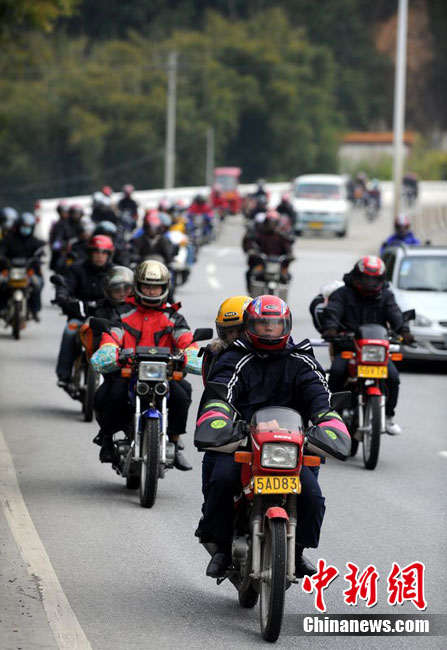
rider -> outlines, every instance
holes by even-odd
[[[197,357],[198,351],[197,344],[192,343],[193,337],[184,317],[179,313],[180,304],[172,304],[166,303],[170,284],[170,273],[164,264],[154,260],[147,260],[140,263],[135,271],[133,288],[135,297],[126,299],[134,307],[129,313],[121,315],[121,324],[102,336],[100,347],[90,360],[96,372],[107,373],[116,371],[121,367],[118,359],[120,350],[127,348],[136,348],[137,345],[169,347],[173,351],[184,350],[187,370],[200,374],[200,363]],[[121,377],[113,385],[104,407],[100,435],[102,439],[100,458],[101,462],[115,462],[115,453],[112,436],[126,427],[129,413],[128,408],[128,379]],[[169,440],[175,443],[174,466],[180,470],[185,471],[193,469],[178,448],[179,436],[185,433],[189,406],[191,402],[191,385],[185,379],[169,382],[168,415]]]
[[[262,277],[264,268],[261,254],[268,256],[286,256],[281,265],[281,282],[285,283],[289,282],[290,278],[288,271],[288,267],[293,258],[290,240],[279,230],[280,217],[277,211],[269,209],[259,226],[249,230],[244,237],[242,243],[243,250],[248,254],[248,268],[246,275],[247,287],[250,287],[250,277],[253,273],[256,277]]]
[[[125,184],[122,189],[123,196],[119,201],[117,205],[118,210],[122,213],[125,212],[129,212],[136,225],[136,223],[138,216],[138,204],[132,196],[135,188],[132,184]]]
[[[14,258],[24,258],[27,260],[33,258],[37,251],[45,245],[44,241],[36,238],[33,234],[36,223],[36,218],[31,212],[24,212],[18,218],[13,227],[0,242],[0,258],[7,260]],[[31,283],[31,292],[29,298],[29,305],[32,316],[36,323],[40,321],[39,313],[41,309],[41,294],[44,283],[41,268],[41,262],[36,259],[32,264],[32,268],[34,272]],[[4,305],[6,298],[6,294],[0,298],[0,308]],[[6,261],[0,262],[0,269],[7,267]]]
[[[265,295],[254,299],[246,308],[243,315],[244,338],[240,338],[231,344],[212,367],[208,378],[209,382],[223,384],[226,388],[227,399],[213,397],[211,404],[206,400],[211,384],[206,387],[202,400],[204,404],[197,423],[197,433],[205,429],[222,432],[222,413],[228,413],[231,406],[238,411],[241,419],[248,422],[256,410],[265,406],[284,406],[297,410],[305,420],[316,422],[334,435],[349,436],[341,417],[330,409],[329,400],[330,396],[323,369],[314,357],[311,346],[306,339],[296,346],[290,343],[292,317],[288,305],[278,297]],[[207,568],[207,576],[222,577],[231,561],[231,544],[234,509],[234,499],[241,491],[240,467],[229,453],[213,452],[214,460],[198,530],[196,534],[203,541],[214,542],[218,547]],[[299,503],[300,526],[297,531],[296,562],[296,577],[315,574],[316,568],[302,555],[305,547],[317,547],[325,509],[323,497],[315,475],[308,467],[303,467],[300,476],[302,487]],[[214,420],[220,420],[218,429],[213,427]]]
[[[61,307],[63,312],[68,318],[67,324],[64,330],[59,351],[56,368],[56,373],[58,377],[57,385],[65,389],[69,386],[75,353],[75,336],[77,331],[82,323],[83,317],[80,310],[79,301],[88,302],[96,302],[104,297],[102,286],[103,278],[112,265],[111,260],[114,250],[113,242],[109,237],[97,235],[91,238],[88,245],[88,253],[87,258],[74,263],[69,269],[62,284],[57,285],[55,302]]]
[[[415,236],[411,230],[411,225],[410,220],[405,214],[401,214],[395,219],[394,224],[395,232],[381,245],[380,254],[382,257],[386,248],[395,245],[403,244],[414,245],[420,245],[421,241]]]
[[[65,253],[67,244],[72,234],[72,230],[69,219],[69,206],[67,200],[60,200],[56,208],[56,211],[60,218],[52,224],[49,236],[49,242],[51,249],[50,269],[57,272],[63,270],[65,259]]]
[[[280,215],[288,217],[290,224],[291,228],[293,228],[295,224],[296,218],[296,213],[292,203],[290,199],[290,194],[286,192],[281,194],[281,199],[279,204],[277,205],[276,210]]]
[[[131,241],[131,257],[133,261],[139,262],[152,257],[160,257],[165,265],[169,265],[173,259],[175,251],[173,246],[169,239],[162,234],[163,225],[157,210],[149,210],[144,218],[143,227],[143,233]]]
[[[351,272],[344,275],[343,280],[345,284],[330,295],[325,309],[321,317],[323,331],[322,336],[328,341],[334,341],[341,331],[356,331],[359,326],[369,323],[376,323],[391,329],[402,336],[404,343],[409,345],[415,340],[403,319],[403,315],[385,278],[386,267],[382,259],[375,256],[364,256],[357,262]],[[393,362],[389,359],[388,366],[386,413],[386,431],[391,435],[401,434],[401,427],[393,420],[399,389],[399,374]],[[334,392],[342,390],[348,374],[348,360],[342,358],[341,351],[335,342],[335,355],[330,369],[329,384],[330,390]]]

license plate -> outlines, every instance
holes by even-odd
[[[271,494],[300,493],[301,489],[300,480],[298,476],[254,476],[254,490],[255,494]]]
[[[324,224],[322,222],[312,221],[308,223],[309,228],[318,229],[322,229]]]
[[[388,374],[388,370],[387,366],[377,366],[359,365],[357,373],[358,377],[369,378],[387,378]]]

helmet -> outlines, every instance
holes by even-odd
[[[200,205],[204,205],[206,202],[205,196],[201,194],[197,194],[194,198],[194,203],[196,203]]]
[[[265,215],[265,219],[263,221],[263,229],[268,232],[272,232],[276,229],[280,222],[280,217],[279,213],[275,210],[268,210]]]
[[[114,266],[106,272],[103,280],[102,287],[104,293],[109,300],[115,303],[124,303],[127,296],[131,294],[133,286],[134,274],[131,269],[124,266]],[[121,290],[122,297],[115,298],[117,297],[112,296],[112,292]]]
[[[82,206],[78,204],[74,204],[69,207],[68,212],[69,216],[71,219],[80,220],[82,217],[84,213]]]
[[[256,186],[257,184],[258,189],[264,189],[266,183],[265,179],[261,178],[256,181]]]
[[[110,237],[103,235],[95,235],[88,241],[88,251],[108,252],[110,257],[115,249],[112,239]]]
[[[125,184],[122,189],[122,191],[126,196],[130,196],[134,191],[135,187],[131,184]]]
[[[290,200],[290,194],[287,192],[283,192],[281,195],[281,201],[284,202],[289,202]]]
[[[21,235],[26,237],[31,236],[34,230],[36,223],[36,218],[32,213],[28,212],[23,212],[19,217],[16,222],[16,226],[18,231]]]
[[[261,295],[250,302],[243,314],[243,325],[245,333],[255,348],[268,351],[274,351],[284,349],[288,342],[290,337],[292,326],[292,318],[290,310],[288,306],[283,300],[276,296],[266,295]]]
[[[410,220],[406,215],[400,214],[395,220],[394,224],[396,233],[399,235],[403,236],[407,234],[409,230],[411,225]]]
[[[144,217],[143,226],[145,233],[149,235],[150,237],[154,237],[161,232],[162,222],[160,218],[157,210],[149,210]]]
[[[57,213],[61,216],[68,213],[69,206],[67,200],[64,199],[60,201],[59,202],[56,208]]]
[[[138,265],[134,273],[134,288],[135,298],[137,302],[145,306],[152,307],[157,307],[165,303],[168,295],[170,284],[170,275],[169,271],[165,265],[158,261],[152,260],[145,260]],[[161,295],[152,297],[144,295],[141,290],[142,285],[161,286],[162,290]]]
[[[110,198],[113,193],[113,191],[111,187],[107,185],[105,185],[101,190],[104,195]]]
[[[373,296],[379,294],[385,282],[385,274],[386,268],[382,259],[376,256],[364,256],[358,261],[354,267],[354,276],[353,280],[355,288],[364,296]]]
[[[6,206],[0,212],[0,225],[7,229],[11,228],[17,220],[19,216],[17,211],[14,207]]]
[[[106,220],[99,222],[96,226],[94,231],[94,235],[105,235],[109,237],[113,240],[117,234],[117,226],[111,221]]]
[[[93,222],[89,218],[83,217],[76,223],[76,236],[79,238],[88,239],[94,233],[95,229]]]
[[[242,331],[243,317],[243,313],[245,309],[252,300],[250,296],[240,295],[227,298],[219,307],[215,322],[217,334],[219,338],[225,341],[228,330],[237,327]]]

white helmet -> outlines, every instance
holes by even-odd
[[[165,303],[169,292],[170,284],[170,274],[168,268],[161,262],[153,260],[145,260],[138,265],[134,273],[134,292],[136,301],[144,306],[157,307]],[[141,291],[141,285],[145,285],[162,286],[162,293],[158,296],[151,297],[144,295]]]

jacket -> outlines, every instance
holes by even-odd
[[[31,259],[38,249],[44,246],[45,242],[31,235],[32,236],[25,237],[15,232],[9,232],[0,243],[0,258],[5,258],[10,260],[14,258],[24,258],[27,260]],[[39,275],[41,275],[41,261],[37,261],[32,264],[32,266],[35,272]],[[5,263],[0,260],[0,267],[5,268]]]
[[[337,330],[356,331],[359,326],[368,323],[375,323],[391,329],[398,333],[409,331],[409,327],[404,324],[402,312],[396,302],[394,295],[386,283],[379,294],[370,297],[361,295],[353,286],[353,275],[352,271],[344,276],[343,280],[345,284],[330,295],[327,305],[321,317],[322,329],[336,328]]]

